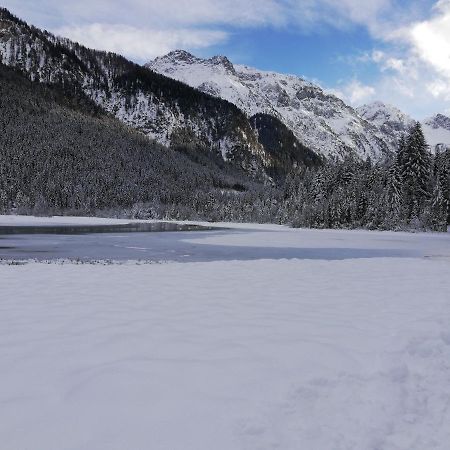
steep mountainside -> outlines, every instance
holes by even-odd
[[[428,145],[433,149],[439,148],[440,149],[446,148],[450,148],[450,118],[441,114],[436,115],[423,121],[422,125],[424,132]]]
[[[212,206],[225,208],[230,199],[239,206],[247,195],[255,202],[259,192],[268,192],[268,187],[250,181],[245,174],[222,162],[222,167],[208,158],[197,164],[181,153],[161,146],[103,112],[87,100],[27,79],[19,72],[0,64],[0,211],[9,211],[15,208],[24,212],[84,211],[91,214],[99,210],[112,209],[117,213],[140,203],[150,205],[150,215],[161,216],[169,210],[172,217],[210,217],[206,209]]]
[[[148,67],[160,73],[184,82],[203,91],[234,103],[250,117],[258,113],[266,113],[278,117],[304,145],[323,155],[344,155],[352,152],[364,158],[368,156],[376,157],[385,152],[393,149],[391,144],[385,142],[384,137],[378,128],[366,121],[352,108],[336,97],[325,93],[321,88],[297,76],[261,71],[245,66],[232,64],[226,57],[218,56],[208,59],[198,58],[184,51],[178,50],[148,63]]]
[[[366,120],[379,128],[386,137],[386,141],[393,145],[397,142],[401,135],[405,133],[410,127],[414,123],[414,119],[401,111],[397,108],[391,105],[387,105],[381,102],[376,102],[363,106],[357,109],[358,113]],[[450,119],[442,114],[438,114],[433,117],[425,120],[421,122],[425,137],[430,148],[433,152],[437,148],[443,148],[450,147]]]
[[[368,156],[376,158],[388,151],[394,151],[397,147],[398,139],[411,125],[413,119],[394,107],[378,102],[355,109],[347,105],[335,96],[326,94],[321,88],[301,78],[295,76],[263,71],[240,65],[233,65],[226,57],[218,56],[208,59],[202,59],[182,50],[177,50],[148,63],[147,67],[188,84],[203,91],[232,102],[244,111],[250,117],[257,113],[267,113],[279,118],[294,134],[301,143],[321,154],[342,156],[352,151],[364,159]],[[422,123],[427,140],[431,148],[450,145],[450,119],[440,114]]]
[[[259,113],[251,117],[251,123],[257,134],[259,141],[270,155],[272,160],[272,166],[267,169],[270,176],[277,180],[288,172],[289,168],[295,168],[301,164],[309,167],[321,165],[322,161],[314,152],[303,145],[298,141],[292,131],[287,128],[279,119],[270,114]]]
[[[257,177],[264,177],[264,171],[277,163],[260,142],[247,117],[233,104],[204,93],[133,63],[116,54],[91,50],[65,39],[55,37],[47,32],[39,30],[14,17],[5,9],[0,9],[0,56],[3,63],[23,71],[31,80],[58,85],[71,92],[81,92],[105,110],[113,114],[123,122],[164,144],[178,146],[183,143],[205,149],[243,168]]]
[[[380,129],[389,145],[396,147],[395,146],[400,138],[409,128],[414,122],[412,118],[395,107],[391,105],[386,105],[381,102],[375,102],[370,104],[361,106],[357,110],[361,117],[378,128]]]

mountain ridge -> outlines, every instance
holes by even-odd
[[[400,137],[405,134],[416,121],[410,116],[393,105],[378,101],[357,108],[358,113],[366,120],[379,127],[382,132],[386,135],[386,139],[396,144]],[[425,138],[431,150],[434,151],[450,147],[450,118],[439,113],[431,117],[420,121]]]
[[[377,130],[369,123],[360,118],[356,111],[334,95],[328,94],[316,85],[300,77],[259,70],[244,65],[232,64],[225,56],[217,56],[207,59],[199,58],[185,51],[176,50],[149,62],[146,66],[156,71],[188,84],[203,91],[227,100],[239,107],[250,117],[258,113],[270,114],[280,119],[294,134],[302,144],[325,156],[342,156],[354,154],[360,157],[377,156],[381,153],[387,153],[390,149],[377,134]],[[222,60],[227,63],[221,65]]]
[[[233,64],[225,56],[215,56],[205,59],[197,57],[183,50],[176,50],[150,61],[146,66],[153,70],[184,82],[203,91],[227,100],[235,104],[249,116],[259,112],[268,113],[280,119],[293,132],[300,142],[322,155],[342,157],[349,154],[354,154],[363,159],[369,156],[376,158],[395,151],[400,133],[406,132],[413,119],[394,107],[390,108],[388,116],[380,120],[387,107],[381,102],[377,102],[357,108],[353,108],[334,95],[329,94],[318,86],[300,77],[255,69],[245,65]],[[450,135],[434,132],[424,129],[433,149],[438,144],[450,145]],[[427,123],[423,120],[422,125],[427,128]],[[373,114],[373,109],[378,109],[377,113]],[[444,138],[445,142],[437,142]]]

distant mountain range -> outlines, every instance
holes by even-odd
[[[387,105],[381,102],[374,102],[374,103],[357,108],[357,112],[366,120],[380,129],[387,141],[394,145],[398,142],[400,136],[406,132],[415,120],[392,105]],[[425,137],[429,146],[432,151],[438,148],[450,146],[450,118],[441,114],[436,115],[421,122]]]
[[[232,64],[225,56],[218,56],[208,59],[199,58],[185,51],[177,50],[149,62],[146,67],[215,96],[225,99],[239,107],[249,117],[257,113],[265,113],[277,117],[292,131],[299,141],[319,154],[326,156],[342,156],[351,152],[363,158],[369,156],[376,159],[381,155],[395,150],[399,135],[407,130],[414,120],[394,107],[378,102],[355,109],[333,95],[328,94],[318,86],[297,76],[261,71],[247,66]],[[422,123],[428,143],[433,150],[438,145],[450,145],[450,118],[439,114]]]

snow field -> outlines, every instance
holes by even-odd
[[[30,264],[23,266],[0,266],[0,434],[3,448],[45,450],[118,449],[193,450],[209,449],[408,450],[447,450],[450,439],[450,260],[446,257],[414,259],[387,258],[335,261],[268,260],[152,265],[117,265],[107,266]]]

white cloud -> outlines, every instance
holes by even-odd
[[[267,24],[282,24],[287,16],[284,7],[284,0],[173,0],[79,0],[75,1],[47,0],[3,0],[4,5],[27,17],[42,20],[46,17],[48,22],[54,22],[56,18],[61,24],[68,25],[84,23],[117,23],[135,26],[141,28],[158,26],[159,28],[190,27],[208,26],[222,24],[238,26],[259,26]]]
[[[349,83],[342,83],[336,88],[327,91],[335,95],[351,105],[356,107],[374,100],[375,99],[376,91],[374,87],[369,85],[365,85],[356,79],[352,79]]]
[[[433,111],[448,111],[450,98],[450,0],[439,0],[432,10],[432,15],[428,19],[412,22],[386,35],[386,40],[391,46],[389,52],[374,52],[373,61],[377,63],[383,75],[379,79],[376,87],[378,95],[393,99],[407,110],[411,111],[417,116],[429,115]]]
[[[68,32],[69,37],[78,36],[79,41],[88,45],[97,42],[105,48],[119,49],[128,56],[155,54],[159,47],[162,51],[171,50],[182,44],[192,50],[217,43],[218,31],[222,33],[220,40],[225,37],[224,27],[289,27],[308,32],[315,32],[323,27],[346,28],[355,24],[364,26],[375,34],[385,27],[386,17],[395,17],[395,0],[371,0],[362,5],[360,0],[76,0],[3,0],[3,4],[25,19],[37,25],[59,33]],[[146,52],[141,48],[143,44],[132,39],[146,38],[154,33],[155,39],[160,39],[159,44],[147,43],[154,47],[154,51]],[[111,34],[114,29],[123,39],[124,44],[120,44]],[[166,32],[168,45],[161,45]],[[134,50],[135,46],[139,47],[139,51]],[[203,36],[204,40],[197,38]]]
[[[59,26],[77,26],[94,23],[127,25],[139,28],[183,28],[200,27],[215,28],[219,25],[227,25],[235,27],[274,26],[292,26],[309,29],[324,25],[335,27],[344,27],[353,24],[363,25],[374,30],[378,27],[382,15],[388,12],[392,14],[394,0],[371,0],[362,6],[360,0],[79,0],[75,1],[47,0],[4,0],[2,4],[40,26],[55,24],[59,22]]]
[[[381,48],[347,59],[354,70],[361,64],[374,64],[378,69],[378,78],[373,81],[369,89],[355,77],[350,78],[348,82],[340,82],[336,89],[342,97],[353,104],[358,104],[359,100],[376,98],[385,102],[394,104],[419,119],[440,111],[446,113],[450,111],[449,105],[450,99],[450,0],[441,0],[436,3],[434,8],[428,11],[428,18],[420,20],[412,20],[407,14],[401,24],[396,26],[388,21],[377,27],[373,27],[368,29],[384,30],[384,34],[377,36]]]
[[[185,48],[193,51],[220,43],[227,39],[228,33],[223,27],[255,27],[268,25],[279,26],[286,24],[287,18],[284,1],[271,0],[91,0],[65,1],[57,0],[4,0],[3,4],[14,13],[34,24],[60,35],[66,36],[90,47],[118,52],[137,60],[144,61],[178,48]]]
[[[225,32],[217,30],[171,29],[160,30],[156,29],[140,29],[125,25],[108,25],[96,23],[90,25],[58,28],[55,32],[60,35],[90,47],[126,55],[133,59],[146,61],[166,53],[176,48],[201,48],[220,43],[226,40],[227,36]]]
[[[430,19],[412,25],[408,31],[408,36],[416,54],[424,61],[450,80],[450,0],[438,2],[436,9],[436,15]]]

